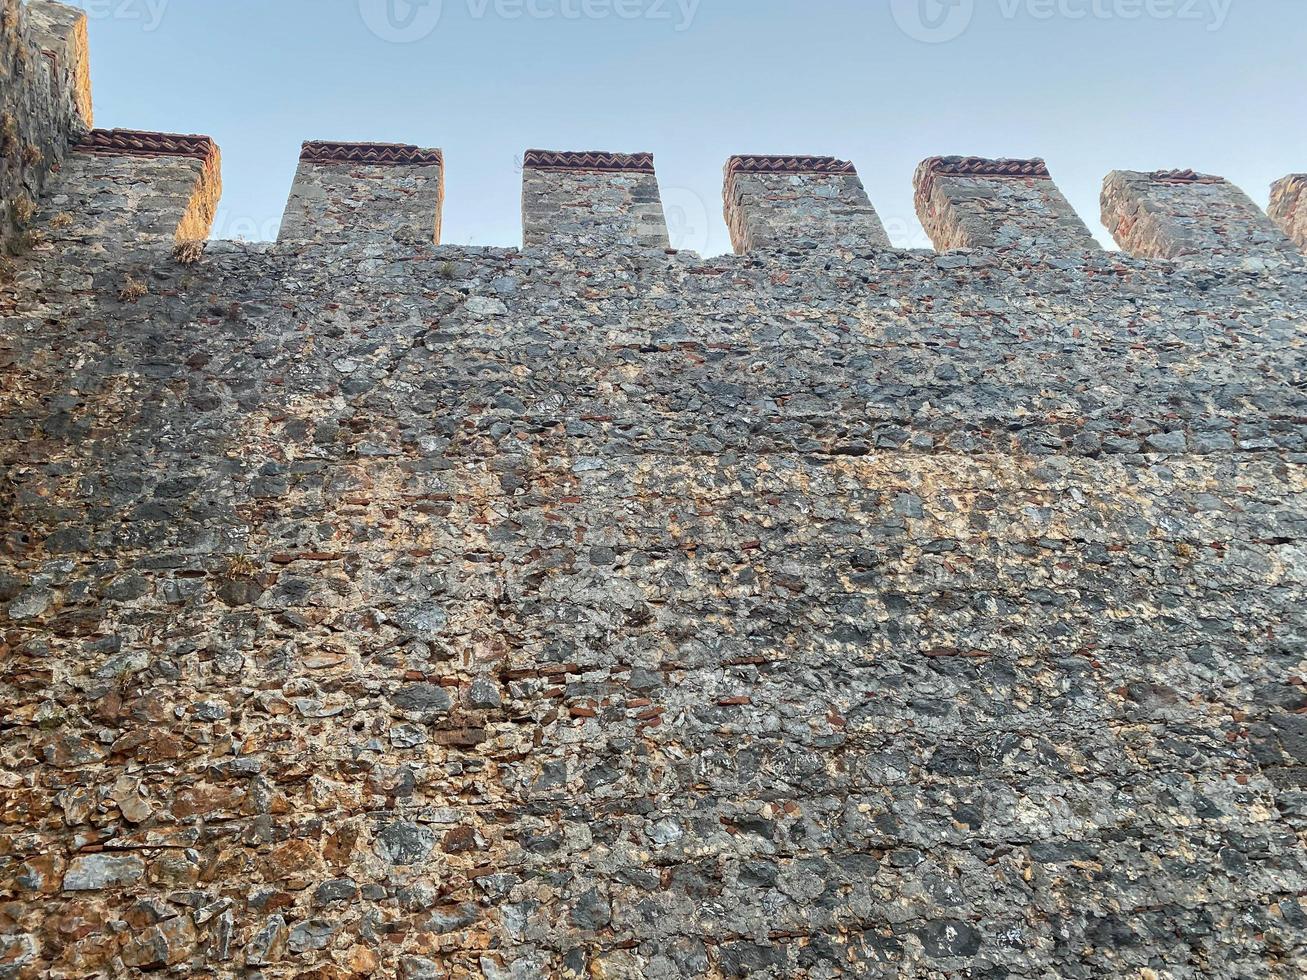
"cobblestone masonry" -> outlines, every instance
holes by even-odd
[[[397,242],[383,229],[353,242],[210,243],[202,256],[146,235],[107,242],[63,228],[18,261],[0,296],[0,699],[0,977],[509,978],[1291,978],[1307,972],[1306,426],[1307,261],[1175,262],[1103,252],[914,252],[798,246],[715,259],[609,244],[500,250]]]
[[[915,177],[916,211],[934,246],[941,251],[968,248],[1032,248],[1044,252],[1094,250],[1099,247],[1088,228],[1054,184],[1043,160],[986,160],[958,157],[938,157],[923,162]]]
[[[116,130],[94,130],[72,147],[65,160],[63,178],[52,187],[38,226],[41,233],[65,241],[73,239],[86,243],[154,239],[164,242],[207,239],[221,193],[221,153],[210,138]]]
[[[1282,179],[1273,186],[1269,215],[1300,248],[1307,249],[1307,174],[1295,174]]]
[[[523,161],[523,238],[527,246],[548,244],[561,247],[590,247],[602,251],[640,247],[664,248],[670,243],[651,154],[579,153],[529,150]]]
[[[282,240],[345,241],[388,236],[394,241],[439,243],[443,193],[443,159],[440,152],[411,146],[312,142],[305,145],[278,236]]]
[[[92,125],[90,84],[85,13],[56,3],[35,3],[25,7],[16,0],[0,0],[0,256],[30,247],[31,210],[52,170],[59,168],[70,141]]]
[[[1175,258],[1193,256],[1240,261],[1276,260],[1297,251],[1282,231],[1241,190],[1221,178],[1185,171],[1147,173],[1115,171],[1106,178],[1102,196],[1102,220],[1120,244],[1134,254],[1146,257]]]
[[[737,253],[807,242],[830,247],[888,248],[891,242],[852,164],[827,157],[736,156],[727,163],[724,189],[725,217]]]

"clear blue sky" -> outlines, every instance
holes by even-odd
[[[730,250],[721,212],[721,167],[736,152],[822,153],[852,158],[897,245],[928,248],[912,209],[911,177],[917,162],[936,153],[1046,157],[1061,187],[1097,233],[1100,180],[1110,170],[1188,167],[1228,176],[1265,206],[1269,184],[1286,173],[1306,170],[1307,3],[1302,0],[430,0],[412,5],[406,0],[78,0],[90,15],[97,125],[212,134],[223,148],[225,193],[214,233],[219,237],[273,238],[304,138],[403,141],[446,150],[445,243],[511,245],[520,243],[520,152],[526,148],[654,151],[675,243],[710,255]]]

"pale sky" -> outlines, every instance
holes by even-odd
[[[654,151],[674,245],[712,255],[731,249],[721,210],[722,166],[732,153],[816,153],[853,159],[896,245],[929,248],[913,212],[911,178],[917,163],[932,155],[1044,156],[1063,191],[1097,233],[1100,181],[1110,169],[1192,168],[1229,177],[1264,207],[1273,180],[1307,170],[1305,0],[397,0],[79,0],[89,16],[97,126],[209,134],[222,146],[225,190],[215,237],[274,238],[303,139],[398,141],[444,148],[447,167],[443,241],[450,244],[520,244],[520,153],[525,149]]]

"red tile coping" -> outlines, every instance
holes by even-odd
[[[857,171],[851,162],[827,156],[797,155],[737,155],[731,157],[726,164],[724,195],[729,207],[737,206],[736,178],[742,174],[786,176],[791,175],[856,175]]]
[[[919,199],[928,198],[932,192],[934,179],[940,176],[957,176],[1005,179],[1052,179],[1045,161],[1039,158],[1021,160],[1017,159],[991,159],[976,157],[949,156],[929,158],[919,166],[916,177],[916,192]]]
[[[523,159],[523,168],[550,171],[593,171],[604,172],[655,173],[653,153],[620,154],[600,151],[566,152],[535,150],[527,150]]]
[[[124,155],[154,157],[186,157],[211,162],[217,157],[219,151],[215,142],[208,136],[174,134],[117,129],[110,130],[96,129],[87,133],[75,146],[75,151],[98,155]]]
[[[1211,175],[1201,174],[1191,170],[1172,170],[1168,171],[1155,171],[1147,175],[1151,181],[1157,183],[1188,184],[1221,184],[1226,183],[1225,178]]]
[[[740,173],[775,174],[857,174],[852,162],[826,156],[782,155],[738,155],[730,158],[727,165],[728,177]]]
[[[443,152],[438,149],[427,149],[405,144],[357,142],[309,141],[303,144],[300,158],[301,162],[325,164],[340,163],[351,163],[390,166],[443,165]]]

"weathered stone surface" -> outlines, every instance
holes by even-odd
[[[16,262],[12,285],[0,291],[0,460],[0,868],[0,975],[522,978],[1300,977],[1307,968],[1307,786],[1307,502],[1306,267],[1297,253],[1252,265],[977,249],[949,254],[804,246],[708,260],[635,247],[476,249],[395,242],[212,244],[190,265],[162,241],[90,242],[67,229]],[[134,303],[120,298],[127,277],[149,287]]]
[[[132,885],[143,876],[145,869],[144,861],[139,856],[99,853],[73,858],[66,873],[63,886],[65,891],[95,891]]]
[[[1268,215],[1301,250],[1307,251],[1307,174],[1293,174],[1273,184]]]
[[[197,932],[190,916],[185,914],[165,921],[142,932],[133,933],[124,945],[120,955],[125,966],[151,970],[156,970],[180,964],[188,960],[195,951]]]
[[[1,0],[0,5],[0,255],[28,250],[42,239],[35,231],[36,205],[51,173],[57,172],[67,155],[69,142],[92,125],[86,13],[74,7],[45,0]]]
[[[669,239],[658,183],[650,164],[647,169],[636,169],[621,155],[529,152],[523,170],[523,236],[525,244],[594,249],[646,247],[667,248]],[[537,166],[532,155],[548,158],[548,166]]]
[[[245,953],[245,966],[250,967],[260,967],[273,965],[283,960],[287,952],[289,934],[285,919],[280,915],[274,915],[269,918],[253,937]]]
[[[1238,188],[1222,178],[1185,171],[1145,173],[1116,170],[1105,179],[1102,195],[1102,220],[1124,250],[1144,258],[1202,257],[1210,261],[1224,259],[1254,270],[1267,261],[1282,261],[1296,250],[1286,234]]]
[[[959,157],[940,157],[928,159],[919,167],[914,181],[917,214],[937,251],[970,248],[1017,249],[1046,255],[1095,251],[1099,247],[1088,228],[1054,183],[1042,160],[989,160]]]
[[[221,192],[220,153],[214,146],[208,160],[182,155],[155,155],[125,151],[118,153],[91,152],[77,147],[68,154],[59,177],[51,182],[37,225],[43,235],[64,241],[75,240],[88,244],[127,240],[173,242],[179,240],[200,240],[208,237]],[[135,303],[149,291],[146,281],[128,276],[119,290],[120,300]],[[166,141],[168,134],[156,134]]]
[[[820,243],[825,248],[889,248],[890,240],[852,164],[827,158],[785,157],[734,157],[727,163],[724,186],[725,217],[736,253]]]
[[[9,508],[30,542],[3,552],[9,592],[47,594],[43,611],[5,624],[9,839],[74,860],[77,834],[144,848],[132,892],[176,913],[139,930],[128,955],[155,963],[175,955],[151,930],[192,913],[197,937],[186,962],[301,972],[331,962],[480,976],[547,976],[574,967],[636,977],[914,975],[1000,968],[1013,977],[1129,975],[1182,962],[1195,975],[1302,965],[1304,929],[1293,909],[1307,878],[1301,851],[1303,527],[1301,337],[1305,286],[1301,269],[1255,272],[1091,256],[1075,269],[886,251],[694,260],[657,253],[613,254],[580,277],[581,254],[453,249],[379,251],[388,274],[340,248],[214,244],[195,268],[157,260],[152,296],[132,306],[83,290],[151,254],[27,259],[5,355],[22,368],[6,395],[2,440],[14,474]],[[82,894],[107,922],[126,914],[122,888],[23,894],[11,932],[39,937],[38,968],[122,958],[130,937],[99,931],[69,947],[48,927]],[[280,282],[292,283],[311,331],[286,330]],[[619,298],[588,316],[559,301],[586,289]],[[44,541],[84,527],[83,552],[48,552]],[[252,603],[229,604],[232,578],[260,583]],[[495,297],[505,309],[489,319],[469,311],[468,296]],[[378,914],[404,924],[403,939],[365,923]],[[424,275],[449,261],[462,271],[452,282]]]
[[[278,239],[344,242],[370,236],[405,242],[439,243],[443,202],[443,163],[438,152],[384,144],[340,144],[306,143],[281,223]]]

